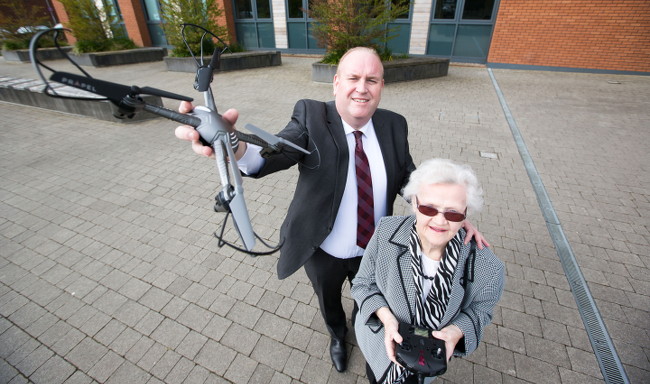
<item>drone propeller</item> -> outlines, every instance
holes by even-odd
[[[131,87],[102,80],[65,72],[55,72],[50,76],[50,80],[54,81],[76,88],[106,97],[108,99],[115,104],[119,105],[126,95],[144,94],[163,97],[173,99],[187,101],[192,101],[193,99],[188,97],[150,87],[144,87],[140,88],[136,86]]]
[[[283,138],[276,136],[265,131],[258,127],[251,124],[246,124],[245,128],[252,132],[260,138],[268,143],[270,146],[275,148],[278,144],[283,144],[302,152],[309,155],[311,153],[306,150]]]
[[[193,98],[181,95],[166,91],[151,87],[143,87],[139,88],[134,86],[131,88],[136,88],[140,91],[136,93],[155,96],[159,96],[165,98],[184,101],[189,101],[189,102],[193,101]]]

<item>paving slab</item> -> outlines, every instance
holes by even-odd
[[[172,134],[176,123],[161,118],[127,125],[0,101],[0,382],[284,383],[366,383],[364,361],[351,332],[349,337],[350,367],[346,373],[335,372],[329,359],[328,338],[306,275],[301,271],[281,282],[274,271],[277,255],[254,258],[220,246],[213,235],[224,219],[211,209],[219,181],[212,160],[198,157]],[[494,69],[493,74],[519,128],[631,383],[647,383],[650,377],[650,272],[650,139],[650,77]],[[507,268],[506,289],[480,347],[468,358],[454,359],[440,383],[603,383],[603,377],[539,205],[487,67],[451,65],[447,77],[386,85],[381,106],[403,114],[409,123],[409,141],[416,164],[430,157],[446,157],[473,166],[485,190],[484,212],[470,218],[486,236]],[[284,56],[281,66],[216,74],[213,86],[218,109],[238,108],[240,125],[251,123],[275,133],[285,126],[298,98],[332,99],[332,85],[311,82],[312,57]],[[296,183],[296,168],[259,180],[245,180],[245,191],[254,227],[269,241],[275,242]],[[167,71],[163,62],[91,69],[92,76],[129,85],[150,86],[204,100],[192,87],[194,74]],[[31,65],[0,61],[0,78],[35,78]],[[73,70],[65,61],[53,61],[50,66],[65,71]],[[408,204],[396,201],[396,214],[408,213]],[[346,288],[343,302],[349,313],[353,303]],[[164,100],[165,107],[177,109],[178,101]],[[231,227],[225,235],[236,236]]]

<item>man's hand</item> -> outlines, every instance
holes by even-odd
[[[213,150],[210,146],[205,146],[201,143],[199,134],[193,127],[186,125],[178,126],[175,130],[175,136],[179,139],[191,142],[193,151],[198,154],[204,156],[213,157]],[[238,118],[238,111],[234,109],[229,109],[221,116],[229,127],[229,131],[235,131],[235,124]],[[190,113],[194,108],[190,102],[182,101],[179,107],[179,112],[184,113]],[[240,157],[239,154],[243,155],[246,148],[246,144],[240,141],[239,148],[235,157]]]
[[[463,226],[466,231],[466,235],[465,237],[464,244],[468,244],[474,236],[476,242],[479,249],[483,249],[485,247],[490,247],[490,245],[481,233],[467,220],[463,221]]]
[[[449,361],[453,355],[453,352],[457,344],[464,335],[458,326],[452,324],[446,327],[445,327],[439,331],[432,331],[432,336],[438,339],[445,341],[446,355],[447,362]]]

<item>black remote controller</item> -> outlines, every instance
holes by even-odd
[[[405,323],[399,323],[399,332],[403,339],[402,345],[398,344],[396,350],[396,357],[398,362],[403,366],[412,372],[428,377],[441,375],[445,373],[447,368],[446,354],[446,350],[444,341],[433,337],[430,330]]]

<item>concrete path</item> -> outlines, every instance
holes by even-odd
[[[129,124],[115,123],[0,102],[0,383],[366,383],[364,360],[351,333],[349,371],[339,374],[331,366],[326,332],[309,282],[302,270],[281,282],[274,273],[277,255],[254,258],[219,246],[212,233],[220,228],[224,216],[211,211],[219,180],[211,160],[194,155],[189,146],[173,137],[174,122],[161,119]],[[494,70],[493,74],[523,138],[631,383],[650,383],[650,77],[530,71]],[[599,383],[603,377],[535,194],[487,68],[451,66],[448,77],[386,85],[381,106],[403,114],[409,121],[411,150],[416,164],[429,157],[445,157],[473,165],[485,190],[485,209],[472,219],[507,266],[506,290],[480,348],[467,359],[454,359],[440,383]],[[213,85],[220,111],[233,107],[240,111],[240,127],[249,122],[276,133],[287,123],[296,99],[331,100],[331,85],[310,82],[312,58],[284,57],[281,67],[217,74]],[[246,195],[255,230],[274,244],[295,186],[298,171],[294,169],[260,180],[245,180]],[[88,70],[98,79],[154,87],[203,99],[192,87],[193,74],[167,72],[162,62]],[[0,62],[0,75],[37,78],[30,64]],[[398,200],[395,213],[407,213],[408,205]],[[56,61],[50,65],[69,71],[69,65]],[[346,287],[345,304],[349,310],[353,305]],[[177,108],[178,102],[165,100],[167,107]]]

